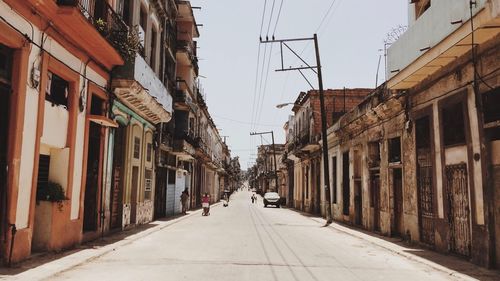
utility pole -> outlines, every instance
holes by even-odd
[[[312,38],[300,38],[276,40],[275,39],[271,40],[261,41],[261,43],[280,43],[281,57],[281,69],[275,71],[286,71],[297,70],[312,88],[312,85],[303,73],[302,70],[306,69],[311,70],[317,75],[319,87],[320,108],[321,114],[322,147],[323,153],[324,185],[326,204],[326,225],[331,224],[333,220],[331,210],[331,199],[330,188],[329,167],[327,133],[327,123],[324,99],[324,93],[322,75],[320,57],[317,35],[316,33]],[[314,41],[316,57],[316,66],[311,66],[295,51],[286,42],[299,41]],[[283,46],[284,46],[293,53],[296,57],[302,61],[306,66],[285,68],[283,58]]]
[[[274,161],[274,176],[275,180],[276,192],[279,193],[278,178],[277,169],[276,152],[274,140],[274,132],[272,131],[268,131],[270,132],[258,132],[260,133],[255,132],[251,132],[250,135],[252,136],[256,135],[260,135],[271,134],[272,140],[272,146]],[[267,156],[266,159],[266,164],[267,162]],[[267,165],[266,166],[267,168]]]

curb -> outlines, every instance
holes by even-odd
[[[379,247],[406,258],[413,261],[420,263],[447,274],[447,275],[464,280],[476,280],[476,279],[465,274],[459,272],[440,265],[427,259],[410,254],[386,245],[383,245],[386,243],[381,243],[378,241],[374,241],[375,239],[379,240],[380,238],[372,236],[359,232],[350,229],[335,222],[327,226],[356,238],[361,239]],[[310,218],[311,220],[322,223],[319,218]]]
[[[153,221],[150,223],[159,222],[159,224],[143,231],[129,236],[121,240],[101,247],[97,249],[93,248],[85,249],[74,254],[70,254],[64,257],[50,261],[46,263],[13,276],[0,276],[0,279],[13,280],[48,280],[53,276],[66,272],[85,263],[95,260],[121,247],[125,246],[145,237],[162,230],[168,227],[176,224],[200,213],[201,213],[202,209],[197,209],[185,216],[173,217],[167,221]],[[220,201],[211,205],[211,207],[216,207],[220,205]],[[122,232],[117,232],[116,234],[124,233]]]

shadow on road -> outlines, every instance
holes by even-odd
[[[422,245],[410,242],[400,237],[389,237],[363,229],[359,227],[342,222],[335,221],[330,225],[337,230],[344,231],[338,227],[346,228],[349,230],[348,234],[352,235],[356,233],[354,236],[363,239],[363,235],[371,237],[370,242],[397,253],[409,254],[419,258],[424,259],[437,265],[479,280],[490,281],[495,281],[500,280],[500,271],[496,270],[490,270],[476,265],[461,257],[450,254],[439,253]],[[324,219],[321,216],[307,213],[293,208],[286,208],[306,217],[312,219]],[[392,245],[391,247],[384,246],[383,243]]]
[[[11,276],[19,274],[31,269],[35,268],[50,262],[79,253],[79,252],[90,249],[97,249],[126,239],[131,236],[145,231],[158,225],[158,222],[167,222],[187,215],[177,215],[166,218],[162,218],[146,224],[137,225],[125,230],[108,233],[103,236],[91,241],[85,242],[70,249],[66,249],[59,252],[41,252],[33,253],[29,259],[13,265],[10,267],[0,267],[0,280],[2,276]],[[190,213],[196,211],[191,209]]]

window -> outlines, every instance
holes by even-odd
[[[388,140],[389,150],[389,161],[390,163],[394,163],[401,162],[401,142],[400,137],[396,137]]]
[[[47,79],[48,79],[47,83],[46,92],[46,100],[52,103],[53,106],[60,105],[66,108],[68,107],[68,103],[69,83],[57,75],[49,71],[47,75],[48,75]]]
[[[47,188],[49,180],[49,175],[50,159],[50,155],[39,155],[38,173],[37,184],[37,191],[44,190],[42,189]]]
[[[372,168],[380,167],[380,143],[377,141],[373,141],[375,142],[369,142],[368,145],[368,165],[371,169]]]
[[[139,137],[135,137],[134,140],[134,151],[133,155],[135,159],[139,159],[140,157],[140,139]]]
[[[157,32],[154,27],[152,30],[151,37],[151,46],[150,65],[154,72],[156,73],[157,63]]]
[[[152,186],[152,171],[148,169],[146,169],[145,172],[145,199],[151,200]]]
[[[418,149],[422,149],[431,148],[430,122],[430,116],[426,116],[416,120],[415,125],[416,147]]]
[[[443,130],[443,140],[444,146],[462,145],[466,143],[465,128],[464,114],[463,103],[459,102],[442,108],[441,112],[442,116],[442,122],[441,126]]]
[[[147,34],[147,20],[148,14],[146,8],[141,5],[140,9],[139,22],[140,27],[139,30],[139,35],[141,42],[143,48],[140,48],[140,55],[145,58],[147,52],[146,51],[147,44],[146,43],[147,37],[146,32]]]
[[[141,28],[145,31],[147,30],[147,16],[148,18],[147,12],[145,7],[141,5],[140,12],[140,24]]]
[[[149,143],[147,145],[147,155],[146,157],[148,162],[151,162],[152,158],[152,145],[153,144]]]
[[[500,140],[500,87],[482,95],[483,99],[483,113],[485,126],[488,138],[492,140]]]
[[[168,172],[168,176],[167,183],[170,184],[175,184],[176,175],[176,171],[171,169],[169,169]]]
[[[106,115],[104,114],[105,110],[105,104],[103,99],[94,94],[92,97],[91,104],[91,115]]]
[[[13,55],[13,51],[5,46],[0,44],[0,82],[7,83],[7,85],[11,78],[12,61]]]

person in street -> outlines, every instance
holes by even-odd
[[[189,194],[187,187],[182,193],[180,197],[180,199],[182,207],[182,214],[186,214],[187,213],[187,209]]]
[[[209,214],[210,206],[210,197],[207,192],[205,192],[202,198],[202,203],[203,211],[202,215],[204,216],[208,216],[210,213]]]
[[[255,199],[253,193],[251,197],[252,204],[253,204]]]
[[[223,197],[222,201],[223,199],[223,206],[226,207],[228,206],[228,203],[229,201],[227,193],[224,193]]]

